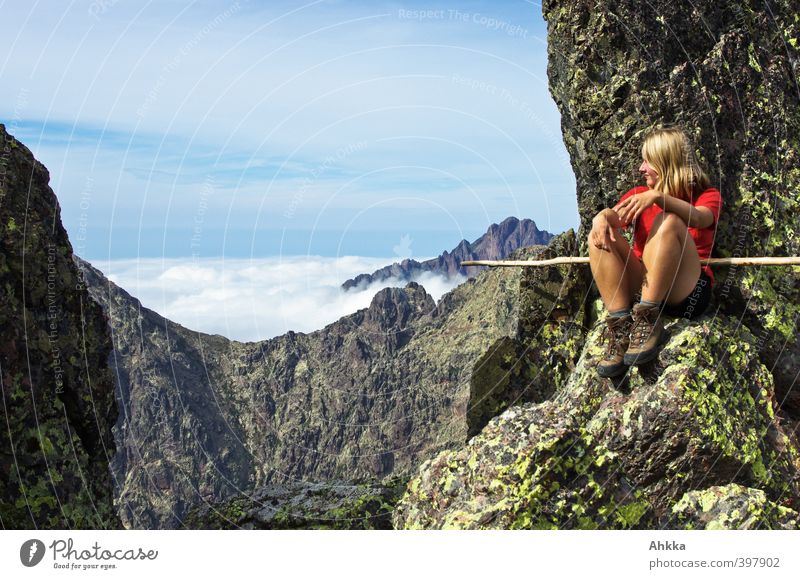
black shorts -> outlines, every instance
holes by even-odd
[[[678,318],[693,319],[703,314],[707,307],[710,301],[712,284],[710,279],[704,271],[702,270],[695,287],[692,291],[681,303],[673,305],[667,304],[664,305],[663,313],[669,316]]]

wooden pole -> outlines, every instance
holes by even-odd
[[[567,256],[543,260],[522,261],[504,260],[495,261],[491,260],[468,260],[460,262],[462,267],[469,266],[512,267],[516,266],[529,267],[570,264],[589,264],[589,257],[571,257]],[[721,265],[790,266],[795,265],[800,266],[800,257],[729,257],[727,258],[709,258],[700,260],[702,265]]]

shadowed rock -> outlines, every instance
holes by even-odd
[[[502,336],[475,362],[472,373],[468,412],[468,437],[472,437],[480,431],[492,417],[496,416],[510,406],[527,402],[540,402],[549,398],[555,390],[565,383],[575,368],[586,331],[587,312],[584,303],[589,292],[589,276],[586,267],[559,266],[555,267],[527,267],[522,269],[518,296],[520,313],[516,336]],[[538,260],[573,254],[577,248],[576,234],[571,230],[553,238],[548,246],[531,248],[527,259]]]
[[[103,312],[85,290],[82,279],[72,260],[72,248],[61,222],[59,204],[49,184],[49,174],[28,149],[5,131],[5,126],[0,123],[0,379],[4,416],[0,433],[0,527],[63,529],[88,528],[118,528],[120,524],[113,507],[109,461],[115,450],[110,428],[117,418],[113,379],[106,362],[112,346]]]

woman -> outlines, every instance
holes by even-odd
[[[720,192],[710,186],[709,178],[696,162],[691,144],[683,131],[676,127],[656,128],[645,137],[642,148],[642,163],[639,168],[647,185],[628,190],[613,208],[601,210],[594,218],[588,242],[591,271],[608,313],[603,339],[607,342],[605,356],[598,366],[599,375],[606,377],[617,376],[625,372],[627,366],[643,364],[655,358],[666,337],[660,313],[690,319],[700,316],[708,305],[714,278],[709,266],[701,266],[700,259],[710,257],[721,205]],[[634,224],[632,248],[618,231]],[[641,288],[641,301],[633,305],[633,298]]]

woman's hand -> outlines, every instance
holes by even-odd
[[[621,203],[614,207],[621,221],[627,225],[635,220],[648,208],[657,202],[664,195],[661,192],[651,189],[641,193],[632,195]]]
[[[590,243],[599,249],[610,252],[611,243],[616,241],[615,228],[622,225],[616,213],[612,210],[606,209],[597,214],[593,220],[593,225],[590,234]]]

